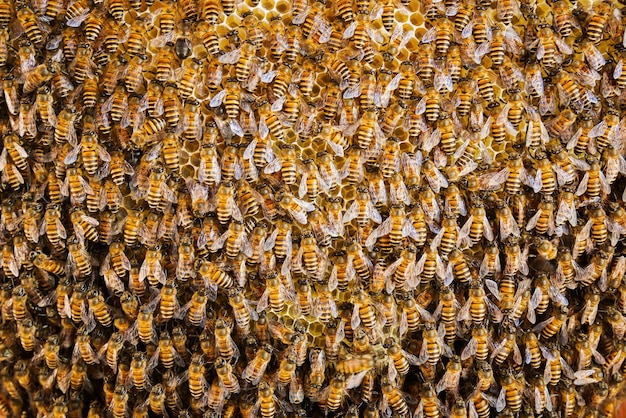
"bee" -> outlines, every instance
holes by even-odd
[[[351,324],[353,329],[356,329],[361,323],[369,331],[374,330],[380,321],[380,319],[377,315],[376,307],[370,297],[365,293],[363,289],[357,289],[353,291],[354,303],[354,311],[353,311]]]
[[[151,383],[148,374],[156,364],[149,365],[145,353],[139,351],[134,353],[130,365],[130,372],[129,379],[133,386],[140,390],[147,390],[151,388]]]
[[[144,194],[150,208],[156,210],[161,210],[163,204],[166,202],[176,203],[177,199],[175,194],[165,181],[166,180],[165,167],[159,164],[152,167],[149,178],[146,191],[139,194]]]
[[[591,238],[597,245],[601,245],[606,242],[608,238],[607,219],[606,214],[604,210],[601,206],[597,204],[593,204],[590,209],[589,219],[588,223],[592,224],[591,225]]]
[[[157,414],[162,414],[166,413],[166,407],[165,403],[166,395],[163,385],[160,383],[152,387],[148,396],[148,403],[151,411]]]
[[[68,141],[71,145],[75,145],[77,141],[74,123],[78,116],[75,108],[71,104],[61,111],[58,117],[54,132],[54,139],[57,144],[62,144]]]
[[[261,380],[268,365],[272,358],[273,349],[270,345],[265,345],[258,351],[255,356],[248,364],[242,373],[240,377],[248,382],[254,384],[258,384]]]
[[[231,217],[236,220],[243,221],[243,217],[235,201],[234,197],[235,193],[234,185],[231,181],[222,182],[222,183],[218,189],[216,198],[217,204],[217,217],[219,222],[223,225],[227,223]]]
[[[104,352],[107,364],[114,372],[117,372],[118,360],[118,355],[124,344],[124,338],[122,334],[118,332],[114,332],[111,336],[109,340],[103,347]]]
[[[605,194],[610,193],[610,187],[603,172],[600,169],[600,165],[598,159],[594,157],[588,157],[589,164],[589,168],[581,180],[575,194],[578,196],[582,196],[583,194],[591,199],[596,198],[602,193]]]
[[[449,18],[440,18],[435,21],[434,26],[423,35],[422,42],[429,43],[434,41],[435,45],[435,52],[440,56],[445,56],[448,52],[453,36],[454,28],[454,24]]]
[[[154,301],[153,303],[141,305],[139,308],[139,312],[137,317],[136,326],[139,338],[143,343],[155,342],[157,341],[156,330],[154,323],[154,317],[153,312],[156,307]]]
[[[383,377],[381,381],[381,390],[384,401],[389,405],[394,412],[400,415],[404,415],[408,414],[409,407],[401,391],[396,386],[392,384],[393,380],[387,377]]]
[[[327,257],[318,246],[312,231],[303,236],[299,250],[297,254],[295,263],[299,266],[303,260],[307,272],[314,277],[318,277],[326,269]]]
[[[42,64],[37,66],[25,74],[25,78],[24,82],[23,91],[24,94],[29,94],[33,92],[39,88],[42,84],[46,83],[53,78],[55,69],[50,65]]]
[[[581,324],[589,323],[591,326],[594,322],[597,314],[600,301],[601,297],[595,288],[592,288],[590,292],[585,295],[585,305],[582,313],[581,320]]]
[[[505,406],[515,413],[517,413],[522,408],[522,389],[519,383],[511,374],[507,374],[502,379],[501,384],[502,388],[500,397],[498,398],[502,400],[496,405],[496,409],[504,410]]]
[[[205,372],[205,368],[203,359],[201,354],[194,354],[191,359],[189,367],[189,391],[193,398],[200,399],[205,391],[206,381],[204,376]]]
[[[17,332],[20,342],[20,344],[25,351],[30,352],[34,351],[36,339],[35,334],[37,330],[36,325],[31,318],[27,317],[17,323]]]
[[[470,209],[470,215],[467,221],[459,231],[459,240],[466,245],[470,246],[470,247],[480,242],[483,236],[489,241],[493,241],[494,236],[483,205],[479,202],[474,203]]]
[[[401,348],[396,339],[392,337],[388,337],[384,342],[383,346],[386,348],[387,353],[392,361],[393,367],[398,374],[405,375],[409,372],[410,365],[419,365],[419,359],[415,356],[407,352]],[[390,362],[390,368],[392,367]],[[388,376],[391,378],[394,376]]]
[[[301,177],[300,186],[298,191],[298,195],[301,199],[305,196],[313,202],[320,192],[328,193],[330,187],[324,181],[317,166],[313,160],[306,160],[304,163],[306,168]]]
[[[224,320],[218,319],[215,324],[215,337],[216,351],[219,356],[225,358],[225,359],[238,358],[239,354],[239,351],[231,336],[231,328]]]
[[[347,391],[352,388],[357,387],[360,385],[366,372],[347,378],[344,373],[336,373],[334,377],[331,379],[330,384],[323,392],[327,392],[326,405],[327,410],[331,411],[335,411],[341,407],[345,398]]]
[[[556,347],[548,348],[541,346],[542,353],[546,359],[546,367],[544,373],[544,382],[552,386],[557,385],[560,380],[562,372],[562,366],[560,352]]]
[[[243,335],[248,335],[250,332],[250,323],[251,319],[259,318],[256,313],[257,312],[252,309],[239,288],[233,288],[229,290],[229,302],[233,310],[234,318],[239,330],[241,331]]]
[[[440,418],[440,411],[443,407],[437,398],[437,393],[433,388],[431,383],[427,383],[422,390],[420,394],[421,400],[416,410],[418,414],[431,418]]]
[[[219,378],[221,383],[224,387],[229,393],[238,393],[240,389],[239,383],[236,377],[233,373],[232,366],[222,358],[219,358],[215,366],[218,378]]]
[[[257,308],[257,312],[263,312],[269,305],[276,314],[282,311],[285,305],[285,299],[292,298],[292,294],[287,290],[278,277],[276,273],[272,273],[266,277],[266,288],[259,301]]]
[[[180,307],[178,305],[177,296],[178,290],[174,279],[169,279],[164,282],[161,289],[160,300],[160,312],[159,317],[161,321],[166,321],[172,318],[175,312],[177,313]]]
[[[582,108],[582,95],[580,87],[572,77],[566,72],[561,70],[555,75],[554,80],[559,90],[561,102],[564,104],[570,104],[575,108],[579,109]],[[563,129],[569,127],[577,119],[571,110],[567,109],[563,118],[554,118],[551,124],[551,134],[555,136],[559,136]]]
[[[158,360],[167,369],[172,369],[175,364],[179,366],[183,366],[185,365],[184,361],[173,345],[173,342],[168,332],[163,332],[160,337],[157,348],[151,358],[150,363],[154,363]]]
[[[91,343],[91,338],[89,334],[89,330],[83,325],[78,329],[77,333],[75,350],[74,355],[75,359],[81,357],[85,364],[91,365],[98,364],[100,361]]]
[[[48,125],[53,127],[57,125],[57,120],[56,115],[53,104],[51,92],[50,88],[45,85],[38,88],[37,93],[36,102],[37,106],[37,110],[42,121],[43,121]],[[92,107],[95,105],[95,97],[94,99],[94,103]],[[87,107],[87,100],[85,104]]]
[[[88,194],[94,194],[94,192],[90,185],[85,179],[79,169],[70,166],[67,170],[65,181],[63,185],[62,194],[66,189],[69,194],[72,205],[76,205],[82,203],[86,198]]]
[[[70,219],[74,228],[75,233],[82,238],[86,238],[91,241],[98,241],[99,237],[97,227],[99,224],[98,220],[92,217],[86,215],[83,210],[79,207],[74,207],[70,214]]]
[[[522,364],[522,357],[516,338],[516,331],[512,326],[502,333],[503,336],[501,341],[497,345],[491,356],[497,365],[501,365],[505,361],[512,355],[513,360],[517,365]]]
[[[467,116],[470,111],[471,102],[473,98],[478,92],[477,88],[478,88],[477,84],[467,79],[460,79],[458,82],[454,98],[455,101],[457,114],[460,116]]]
[[[105,300],[100,291],[96,289],[91,289],[87,295],[87,298],[90,311],[92,311],[96,319],[102,326],[109,327],[113,323],[113,319],[111,315],[110,308],[105,304]]]
[[[441,99],[438,91],[431,87],[429,87],[426,93],[418,103],[416,107],[415,113],[418,115],[424,114],[427,121],[428,122],[432,123],[436,122],[439,118],[441,110]]]
[[[604,38],[604,32],[607,31],[611,32],[614,18],[611,13],[612,9],[609,2],[604,1],[594,5],[593,15],[591,16],[586,24],[587,25],[586,36],[592,43],[597,44]]]
[[[44,31],[41,29],[42,25],[38,17],[28,5],[25,3],[16,7],[17,19],[21,27],[22,27],[28,38],[33,44],[40,45],[44,40]]]
[[[550,235],[554,228],[554,202],[551,197],[545,196],[539,204],[537,213],[531,218],[526,226],[526,230],[529,231],[534,229],[538,234],[545,234],[547,231]]]
[[[71,274],[75,277],[79,277],[83,278],[91,276],[93,271],[90,257],[83,243],[76,237],[71,237],[68,243],[68,264]]]
[[[127,415],[128,401],[129,396],[125,387],[121,385],[115,386],[115,389],[112,398],[112,400],[109,406],[112,414],[115,418],[121,418]]]
[[[486,102],[491,103],[495,102],[495,93],[493,81],[494,77],[493,74],[483,67],[481,66],[474,70],[474,78],[477,84],[478,90],[481,96]]]
[[[416,241],[420,241],[420,237],[410,220],[405,215],[405,207],[401,204],[397,204],[392,207],[388,218],[383,221],[370,235],[367,239],[365,244],[370,250],[378,238],[389,235],[390,244],[393,246],[399,245],[406,236]]]
[[[553,32],[549,25],[542,23],[538,25],[537,38],[533,46],[537,46],[537,59],[547,68],[551,69],[556,67],[557,63],[557,55],[559,51],[566,55],[572,55],[572,48],[558,35]]]
[[[276,157],[265,166],[264,171],[265,174],[271,174],[280,171],[282,181],[287,185],[295,185],[297,182],[297,176],[298,166],[296,162],[296,154],[293,146],[288,145],[284,145],[280,147],[282,151],[281,156]]]

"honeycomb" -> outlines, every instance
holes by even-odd
[[[621,398],[626,370],[626,248],[626,181],[624,97],[626,86],[623,5],[615,1],[411,0],[164,0],[0,0],[0,245],[0,416],[100,417],[318,417],[611,417]]]

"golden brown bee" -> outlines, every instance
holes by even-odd
[[[396,386],[391,383],[390,379],[383,377],[381,384],[381,389],[383,398],[384,398],[394,412],[400,415],[404,415],[408,414],[409,407],[400,389]]]
[[[522,406],[522,392],[520,382],[516,381],[512,375],[508,374],[502,378],[501,384],[502,386],[501,392],[505,395],[504,396],[500,395],[500,399],[504,399],[504,405],[514,412],[518,412]],[[503,404],[498,407],[504,409]]]
[[[261,380],[270,361],[272,357],[273,349],[271,346],[266,345],[261,348],[257,353],[255,357],[250,361],[242,373],[241,377],[248,382],[254,384],[258,384]]]
[[[16,8],[17,18],[28,38],[33,44],[38,45],[44,41],[44,32],[41,30],[39,18],[28,5],[25,3]]]
[[[75,130],[74,123],[77,117],[76,109],[71,106],[69,106],[61,111],[58,117],[57,124],[55,128],[54,135],[55,142],[61,144],[67,142],[71,144],[76,144],[76,134]]]

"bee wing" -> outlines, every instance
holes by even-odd
[[[75,163],[79,154],[82,149],[82,145],[79,144],[79,145],[74,148],[68,153],[63,161],[64,164],[69,165]]]
[[[351,38],[354,34],[356,30],[358,23],[357,21],[353,21],[344,31],[342,35],[342,38],[345,39]]]
[[[433,42],[435,39],[437,31],[437,27],[433,25],[428,31],[424,33],[421,43],[427,44]]]
[[[230,235],[230,230],[226,230],[217,240],[216,239],[212,245],[211,244],[210,250],[213,252],[223,248],[224,245],[226,241]]]
[[[299,187],[298,192],[299,197],[302,198],[306,195],[307,191],[307,182],[309,174],[306,171],[302,173],[302,175]]]
[[[484,55],[485,55],[491,50],[491,46],[489,41],[483,43],[476,48],[474,52],[474,58],[476,62],[480,63]]]
[[[623,71],[623,62],[621,59],[616,65],[613,72],[613,78],[616,80],[622,75]]]
[[[492,319],[492,322],[497,323],[503,322],[502,321],[504,316],[498,307],[496,306],[486,295],[484,299],[485,301],[490,315]]]
[[[260,313],[266,310],[268,306],[269,302],[269,289],[266,289],[259,300],[256,309],[257,313]],[[242,373],[242,377],[245,379],[244,375]]]
[[[223,64],[233,64],[237,63],[237,62],[241,56],[242,52],[241,48],[238,48],[225,54],[220,56],[218,59],[219,62]]]
[[[537,56],[537,60],[542,60],[545,54],[545,47],[543,42],[539,42],[538,44],[536,56]]]
[[[353,375],[347,380],[346,384],[346,388],[347,390],[355,388],[360,386],[364,378],[370,370],[365,370]]]
[[[432,132],[424,142],[422,147],[427,153],[431,153],[430,152],[433,148],[439,144],[441,137],[441,131],[437,128]]]
[[[224,89],[219,92],[213,97],[209,103],[210,108],[211,107],[217,107],[221,105],[227,93],[228,92]]]
[[[298,222],[303,225],[306,225],[308,221],[307,218],[306,213],[302,212],[299,211],[290,207],[286,208],[287,212]]]
[[[357,217],[357,216],[359,212],[359,205],[357,201],[355,200],[352,204],[346,211],[343,216],[342,223],[346,224],[350,222]]]
[[[560,37],[555,35],[555,37],[554,37],[556,45],[558,48],[563,54],[570,55],[572,54],[572,50],[570,46],[561,38]]]
[[[388,235],[392,227],[391,218],[388,218],[370,234],[365,243],[366,247],[371,249],[374,245],[379,237],[383,236]]]
[[[501,295],[497,284],[494,280],[488,279],[485,280],[485,285],[490,292],[495,296],[497,300],[501,301]]]
[[[508,178],[510,174],[510,168],[505,168],[501,170],[496,172],[490,172],[483,175],[478,178],[479,183],[481,190],[487,190],[489,191],[496,190],[504,184]]]
[[[368,27],[367,26],[366,31],[372,40],[373,41],[378,44],[383,44],[385,39],[383,35],[378,30]]]
[[[266,165],[264,169],[264,173],[267,174],[271,174],[279,171],[282,167],[282,159],[277,157],[276,157]]]
[[[577,188],[575,193],[577,196],[581,196],[586,192],[589,179],[589,172],[587,172],[583,177],[580,182]]]
[[[352,329],[357,329],[361,323],[361,320],[359,312],[359,306],[360,305],[354,304],[353,311],[351,317],[351,323]]]
[[[469,37],[472,34],[474,21],[472,20],[470,20],[470,21],[463,29],[461,33],[462,38],[465,39]]]
[[[476,339],[472,338],[467,345],[463,350],[461,354],[461,360],[465,361],[466,360],[471,357],[476,353],[478,344]]]

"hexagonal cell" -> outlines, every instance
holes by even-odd
[[[195,168],[191,165],[186,165],[182,167],[181,168],[181,176],[184,178],[195,178],[196,174],[196,172]]]
[[[183,143],[183,148],[188,152],[191,154],[199,150],[200,146],[200,143],[196,140],[185,140]]]

